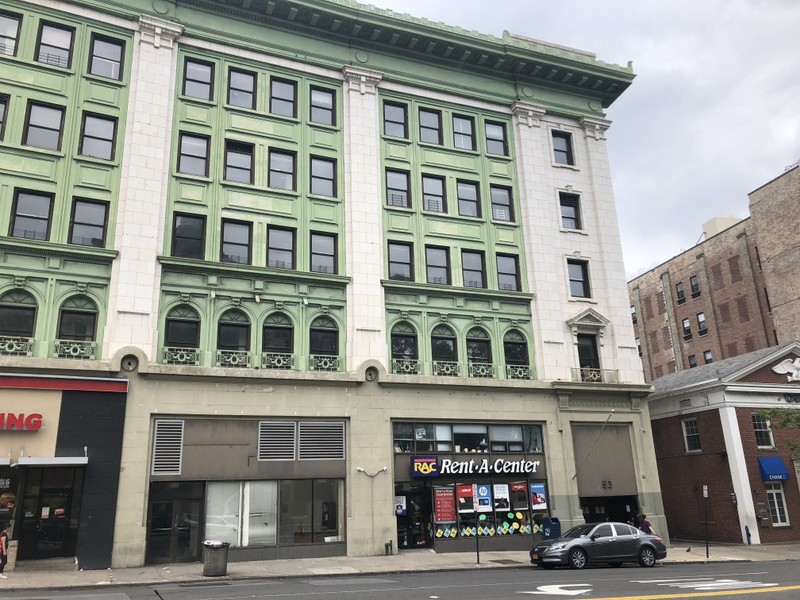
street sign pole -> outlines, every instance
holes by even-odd
[[[706,557],[708,560],[709,556],[709,544],[708,521],[708,486],[703,484],[703,494],[705,502],[705,537]]]

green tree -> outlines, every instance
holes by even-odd
[[[794,408],[776,408],[756,413],[761,417],[768,420],[773,431],[784,430],[800,430],[800,409]],[[791,454],[791,458],[795,461],[800,460],[800,444],[793,441],[783,439],[780,444],[776,443],[778,447],[787,449]]]

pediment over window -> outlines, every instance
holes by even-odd
[[[588,308],[577,315],[571,318],[566,321],[566,322],[574,336],[580,333],[590,333],[602,335],[606,327],[610,324],[609,320],[592,308]]]

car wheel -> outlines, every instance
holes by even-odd
[[[621,562],[611,562],[610,561],[609,566],[616,568],[621,567],[623,563]]]
[[[639,564],[643,567],[653,567],[656,562],[656,556],[655,552],[652,547],[648,546],[640,548],[639,555]]]
[[[572,569],[582,569],[586,566],[587,558],[585,551],[579,548],[573,550],[569,555],[569,564]]]

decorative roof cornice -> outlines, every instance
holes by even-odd
[[[505,32],[501,38],[360,3],[353,0],[226,0],[225,4],[212,0],[175,0],[177,7],[194,8],[213,13],[227,15],[352,47],[448,67],[464,72],[509,81],[518,86],[534,86],[588,97],[607,107],[629,86],[634,77],[631,64],[625,67],[599,61],[593,54]],[[187,35],[193,33],[187,25]]]

